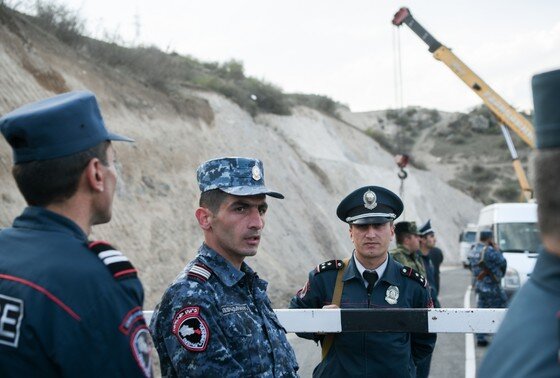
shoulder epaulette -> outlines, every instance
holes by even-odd
[[[88,245],[89,249],[95,253],[99,257],[109,270],[113,277],[118,280],[131,277],[137,277],[137,271],[127,257],[113,247],[108,243],[104,241],[95,241]]]
[[[322,272],[332,270],[339,270],[344,268],[344,264],[342,260],[332,260],[328,261],[318,265],[315,270],[315,274],[321,273]]]
[[[202,282],[202,283],[207,281],[210,277],[212,273],[212,270],[204,264],[197,262],[192,265],[187,274],[188,277],[194,278]]]
[[[416,281],[422,285],[423,287],[427,287],[427,280],[420,273],[409,267],[405,266],[403,266],[400,270],[401,274]]]

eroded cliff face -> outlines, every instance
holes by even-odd
[[[145,86],[128,75],[110,68],[95,66],[71,49],[26,22],[1,19],[0,33],[0,115],[28,102],[70,90],[89,89],[97,94],[108,129],[135,138],[136,144],[116,144],[121,169],[119,185],[114,204],[113,219],[110,224],[95,227],[91,238],[108,240],[129,256],[138,269],[146,290],[146,310],[152,309],[168,284],[194,255],[203,238],[194,217],[199,195],[195,172],[197,166],[205,160],[220,156],[252,156],[263,160],[267,185],[285,194],[285,200],[270,198],[263,239],[257,256],[246,260],[269,283],[269,291],[275,307],[286,307],[288,299],[305,283],[308,271],[322,261],[346,257],[352,250],[347,226],[336,217],[335,210],[340,200],[352,190],[368,184],[384,186],[398,193],[400,183],[393,157],[360,130],[307,108],[296,108],[291,116],[260,115],[254,118],[224,97],[213,93],[184,88],[170,95]],[[464,224],[475,219],[481,205],[435,177],[432,172],[411,169],[404,185],[405,214],[399,219],[423,222],[429,218],[437,232],[439,246],[444,250],[446,263],[458,263],[457,235]],[[11,177],[11,150],[2,138],[0,142],[0,227],[9,226],[25,205]]]

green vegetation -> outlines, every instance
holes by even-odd
[[[106,65],[128,74],[147,85],[171,96],[178,87],[190,87],[215,91],[225,96],[253,115],[260,113],[271,113],[281,115],[289,115],[293,106],[301,105],[313,108],[326,114],[338,118],[336,111],[338,103],[326,96],[299,94],[285,94],[278,86],[245,75],[243,63],[234,59],[225,63],[212,62],[203,62],[189,56],[182,56],[174,52],[167,53],[154,46],[125,47],[120,44],[95,40],[84,35],[84,23],[77,12],[72,11],[64,5],[51,1],[36,0],[32,10],[33,16],[23,16],[33,18],[37,25],[63,42],[73,47],[89,60],[101,65]],[[8,4],[0,0],[0,6],[3,12],[10,12],[15,15],[15,11],[7,8]]]

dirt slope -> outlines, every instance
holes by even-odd
[[[257,256],[246,261],[268,282],[275,307],[285,307],[289,298],[303,284],[310,269],[323,260],[346,257],[352,250],[346,225],[336,219],[335,210],[342,197],[359,186],[370,184],[385,186],[398,192],[400,183],[392,156],[361,131],[307,108],[296,108],[292,116],[261,115],[254,118],[220,95],[186,88],[172,99],[165,94],[144,86],[133,78],[117,71],[94,66],[66,46],[27,23],[2,19],[0,29],[0,115],[27,102],[68,90],[89,89],[98,95],[106,122],[110,129],[137,139],[135,145],[117,144],[117,151],[122,168],[112,223],[95,228],[92,237],[111,241],[127,254],[139,269],[146,289],[146,309],[151,309],[157,302],[166,286],[193,256],[202,238],[193,214],[199,198],[194,169],[204,160],[219,156],[254,156],[263,160],[268,185],[285,194],[286,200],[271,199],[264,238]],[[475,219],[481,205],[437,178],[431,172],[412,169],[405,185],[404,200],[406,208],[405,219],[421,221],[431,218],[448,264],[458,262],[457,236],[462,225]],[[25,205],[11,178],[11,150],[2,138],[0,142],[0,227],[7,227]]]

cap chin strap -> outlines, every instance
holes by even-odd
[[[381,217],[395,219],[396,215],[393,213],[365,213],[355,216],[346,218],[346,222],[351,222],[355,221],[359,219],[374,217]]]

